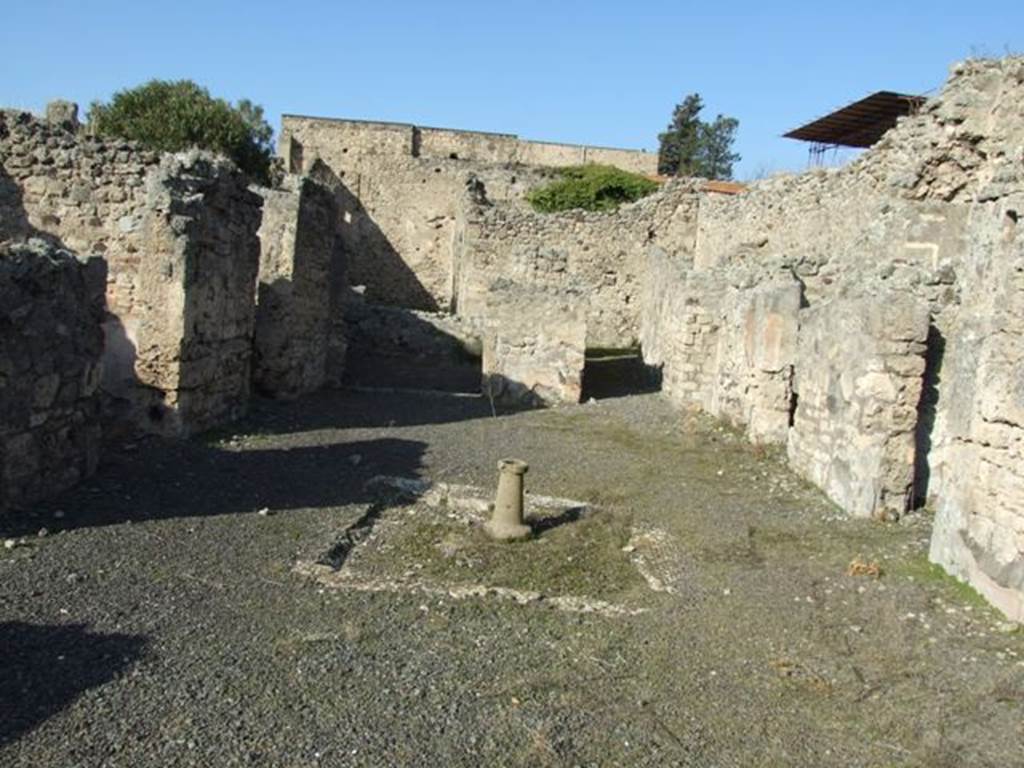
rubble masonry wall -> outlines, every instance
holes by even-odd
[[[187,434],[231,418],[243,411],[249,394],[249,364],[253,317],[253,294],[258,257],[259,197],[249,192],[244,177],[228,163],[196,152],[160,157],[128,142],[100,140],[75,131],[71,124],[45,122],[25,113],[5,111],[0,114],[0,240],[18,241],[33,236],[43,237],[84,257],[101,256],[107,267],[103,389],[119,403],[118,417],[143,428],[171,434]]]
[[[261,189],[263,212],[259,235],[261,245],[253,345],[253,381],[257,390],[270,397],[291,398],[320,389],[326,382],[339,383],[343,374],[345,349],[341,302],[344,278],[343,257],[334,235],[337,211],[334,197],[330,190],[305,177],[288,176],[280,189]]]
[[[84,265],[67,252],[37,239],[28,244],[0,245],[0,511],[29,504],[49,494],[70,487],[96,470],[101,439],[99,387],[102,344],[103,263],[97,258]]]
[[[486,198],[468,199],[456,233],[457,288],[455,310],[462,316],[482,319],[493,306],[492,285],[501,280],[552,292],[567,291],[578,295],[586,311],[586,346],[593,348],[629,348],[639,342],[642,280],[646,249],[656,244],[684,262],[692,259],[696,220],[696,198],[687,182],[676,182],[666,190],[609,213],[569,212],[543,215],[505,202],[495,203]],[[510,293],[505,295],[512,300],[520,294]]]
[[[1024,484],[1021,455],[1024,432],[1021,355],[1024,248],[1018,230],[1024,184],[1024,58],[965,62],[955,67],[948,86],[917,115],[903,120],[867,153],[845,167],[756,182],[746,193],[730,197],[705,195],[700,199],[693,273],[677,264],[672,286],[656,286],[645,313],[644,348],[652,364],[660,365],[671,396],[700,401],[720,353],[712,330],[699,333],[701,312],[723,319],[722,298],[734,290],[748,292],[786,272],[799,282],[803,295],[795,341],[793,424],[786,437],[794,469],[819,484],[850,513],[887,516],[926,499],[937,512],[930,557],[973,585],[1014,618],[1024,618]],[[886,318],[897,338],[874,322]],[[645,276],[649,286],[658,283],[657,270]]]

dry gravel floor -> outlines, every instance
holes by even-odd
[[[486,400],[450,396],[334,391],[289,404],[261,403],[234,429],[178,444],[149,438],[112,453],[95,479],[35,510],[0,522],[0,535],[18,545],[0,551],[0,766],[27,766],[1024,766],[1024,636],[970,592],[926,564],[927,514],[890,525],[847,520],[819,493],[789,474],[777,453],[755,449],[712,420],[673,411],[657,394],[605,400],[593,405],[493,416]],[[412,501],[382,496],[367,480],[385,474],[492,489],[500,456],[525,458],[531,492],[588,501],[598,512],[542,531],[505,551]],[[523,604],[490,596],[449,598],[442,591],[333,589],[294,571],[295,563],[325,558],[360,520],[379,526],[354,544],[351,561],[387,578],[423,573],[442,586],[450,580],[539,591],[546,597]],[[654,592],[631,565],[631,531],[660,531],[655,560],[663,590]],[[560,611],[549,598],[566,593],[629,607],[628,615]],[[882,573],[847,574],[854,559]]]

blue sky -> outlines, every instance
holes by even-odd
[[[579,2],[491,2],[374,0],[330,2],[146,2],[8,0],[0,17],[0,105],[40,110],[50,98],[67,97],[83,105],[150,78],[192,78],[232,101],[246,96],[263,105],[276,130],[281,112],[388,120],[514,133],[526,138],[652,149],[676,102],[693,90],[705,97],[707,119],[720,112],[739,118],[737,178],[806,166],[806,146],[779,136],[789,129],[878,89],[923,93],[941,86],[952,62],[971,56],[1024,52],[1024,0],[829,3],[825,2]]]

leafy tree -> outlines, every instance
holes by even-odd
[[[664,175],[685,176],[696,176],[714,179],[732,179],[732,165],[740,159],[740,155],[732,150],[738,123],[737,119],[719,114],[712,123],[701,121],[699,115],[704,105],[698,93],[692,93],[673,109],[672,119],[665,133],[659,134],[659,172]]]
[[[212,97],[208,90],[189,80],[174,81],[152,80],[145,84],[115,93],[110,103],[94,102],[89,109],[88,122],[97,134],[134,140],[151,149],[159,151],[181,151],[195,146],[227,156],[255,181],[265,184],[271,183],[273,130],[264,118],[263,108],[244,98],[234,106],[223,99]]]
[[[578,209],[594,211],[612,211],[622,203],[634,201],[658,189],[657,183],[643,176],[606,165],[589,164],[558,169],[559,180],[530,191],[526,196],[533,208],[540,212],[551,212]]]

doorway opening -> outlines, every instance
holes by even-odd
[[[651,368],[644,363],[640,347],[615,349],[601,348],[586,349],[581,398],[584,403],[591,399],[599,400],[660,391],[660,381]]]

